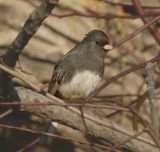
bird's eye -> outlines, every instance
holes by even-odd
[[[99,45],[100,43],[100,41],[96,41],[96,44]]]

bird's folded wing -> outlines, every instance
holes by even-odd
[[[65,73],[61,67],[62,66],[56,66],[54,72],[52,76],[52,78],[49,84],[48,92],[54,95],[55,95],[55,94],[57,91],[59,87],[64,80],[64,77]]]

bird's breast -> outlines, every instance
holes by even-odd
[[[66,82],[61,85],[58,90],[65,98],[72,99],[82,99],[88,96],[90,92],[91,93],[94,90],[99,83],[101,79],[100,75],[96,73],[93,71],[86,70],[86,71],[77,72],[72,78],[69,82]]]

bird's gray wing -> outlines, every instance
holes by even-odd
[[[55,94],[57,91],[61,83],[63,82],[65,73],[63,69],[60,64],[57,64],[55,67],[54,72],[52,76],[51,80],[49,84],[48,92],[54,95],[55,95]]]
[[[52,74],[52,78],[49,85],[48,92],[54,95],[55,95],[58,90],[58,89],[60,86],[66,79],[71,77],[72,70],[74,66],[74,64],[71,64],[72,60],[71,58],[74,56],[75,56],[76,53],[74,51],[74,49],[70,51],[63,56],[56,65],[54,71],[53,76]],[[71,67],[69,69],[71,70],[66,70],[69,68],[67,67]]]

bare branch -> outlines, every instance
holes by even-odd
[[[33,113],[40,116],[46,120],[56,121],[71,127],[82,131],[85,132],[84,124],[83,124],[80,112],[79,110],[72,107],[69,108],[53,106],[48,106],[41,108],[41,106],[26,106],[22,105],[21,108],[26,111]],[[111,141],[116,144],[119,144],[121,141],[121,139],[126,139],[127,137],[132,135],[136,133],[128,130],[113,122],[105,120],[98,120],[98,118],[90,116],[86,114],[84,114],[85,121],[87,125],[88,131],[90,134],[104,139],[107,141]],[[34,92],[33,91],[22,88],[17,88],[16,91],[18,92],[21,103],[29,104],[32,103],[44,103],[53,102],[55,101],[49,99],[42,95]],[[149,141],[141,136],[129,142],[125,145],[134,151],[145,152],[158,152],[159,150],[151,144],[151,141]]]
[[[158,133],[159,127],[158,113],[157,106],[158,108],[156,100],[155,87],[153,78],[152,73],[152,65],[153,67],[152,63],[149,62],[146,67],[146,78],[147,88],[149,100],[150,103],[151,117],[153,127]]]
[[[159,16],[155,18],[150,21],[139,28],[137,29],[133,32],[128,35],[127,36],[116,43],[115,43],[114,47],[117,47],[121,45],[127,41],[133,38],[138,34],[144,30],[149,27],[154,23],[155,23],[160,20],[160,16]]]
[[[108,80],[107,80],[100,86],[89,95],[86,100],[87,101],[91,100],[95,95],[96,95],[107,86],[109,85],[114,81],[132,72],[140,69],[145,68],[145,66],[146,66],[148,62],[154,62],[152,63],[159,61],[160,57],[159,53],[157,56],[147,61],[140,64],[134,66],[126,70],[125,70],[118,74],[112,77]]]
[[[30,143],[26,145],[22,148],[17,151],[18,152],[23,152],[30,148],[36,144],[40,141],[40,137],[37,138],[33,141]]]
[[[101,0],[111,5],[118,6],[128,7],[133,8],[133,7],[132,3],[126,3],[128,2],[124,3],[118,2],[114,2],[110,0]],[[148,9],[160,9],[160,6],[152,6],[142,5],[143,8]]]
[[[155,27],[157,26],[152,25],[154,26],[151,26],[148,28],[153,37],[158,44],[160,45],[160,34],[157,28]],[[141,2],[138,0],[132,0],[133,4],[135,7],[138,13],[138,14],[143,15],[145,13],[141,5]],[[147,24],[149,21],[147,18],[143,17],[141,17],[142,20],[144,24]]]
[[[145,128],[145,129],[154,141],[159,149],[160,151],[160,138],[158,134],[152,127],[152,126],[143,119],[130,105],[129,107],[128,107],[133,114],[134,115],[138,118],[141,123]]]
[[[23,49],[36,32],[37,32],[45,18],[48,17],[52,10],[56,5],[58,1],[59,0],[43,0],[43,1],[39,7],[31,13],[21,30],[15,39],[11,44],[8,49],[5,55],[3,56],[2,61],[5,64],[9,66],[14,67],[15,66],[17,61],[18,61],[19,56],[21,53]],[[5,73],[1,71],[0,72],[0,96],[6,96],[9,90],[11,84],[10,77]]]

